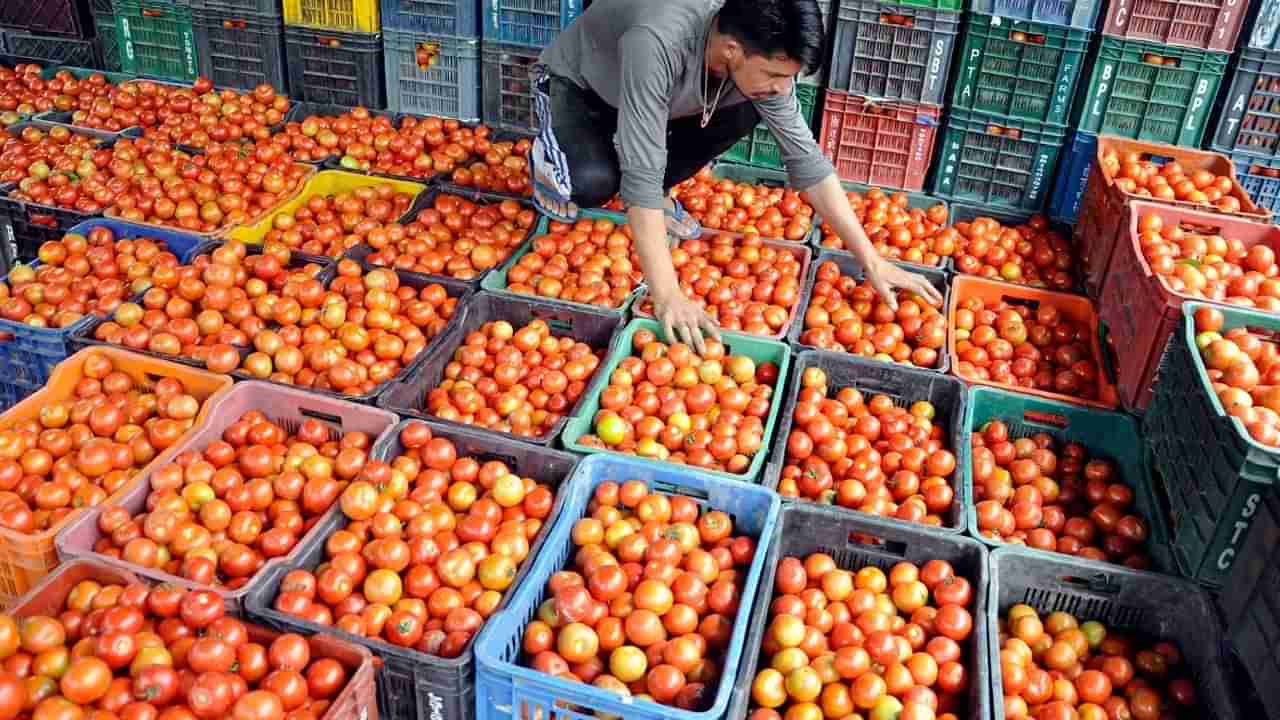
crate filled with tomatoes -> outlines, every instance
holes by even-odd
[[[795,242],[806,242],[813,230],[814,210],[801,193],[788,185],[788,177],[785,172],[716,162],[673,188],[673,197],[708,230],[722,230],[737,233],[755,232],[766,239],[780,239]]]
[[[952,249],[934,242],[935,233],[949,223],[948,202],[923,193],[914,193],[847,182],[841,182],[850,206],[868,238],[883,257],[900,262],[934,268],[947,268]],[[815,221],[819,228],[813,235],[813,245],[820,250],[851,252],[844,241],[830,224],[817,217]]]

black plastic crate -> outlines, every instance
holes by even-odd
[[[991,718],[993,702],[990,677],[992,672],[988,655],[995,629],[990,626],[986,588],[989,580],[988,554],[985,548],[972,539],[917,525],[907,525],[864,514],[842,513],[813,504],[784,504],[765,558],[758,596],[753,606],[747,639],[726,718],[741,720],[748,717],[752,700],[752,684],[759,667],[770,661],[760,653],[764,637],[768,629],[777,567],[786,556],[802,557],[818,551],[830,555],[838,568],[851,570],[874,565],[887,573],[896,563],[904,561],[921,564],[935,558],[952,564],[957,574],[966,578],[973,589],[974,602],[969,608],[973,618],[972,632],[962,645],[963,663],[969,674],[965,708],[958,716],[967,720]]]
[[[541,54],[539,49],[507,44],[483,43],[482,51],[483,122],[491,127],[518,132],[531,132],[535,131],[536,119],[533,106],[533,93],[531,70]]]
[[[246,598],[247,611],[253,620],[277,631],[331,635],[370,649],[382,662],[377,677],[379,715],[385,720],[469,720],[475,717],[475,666],[472,640],[458,658],[439,658],[376,639],[354,636],[332,627],[321,626],[275,610],[273,604],[284,576],[295,567],[279,566],[257,585],[258,590]],[[564,504],[559,492],[578,463],[577,455],[507,440],[473,430],[428,423],[434,436],[446,437],[456,444],[459,457],[470,457],[478,461],[501,460],[520,476],[529,477],[557,491],[557,499],[547,520],[530,546],[529,553],[494,614],[501,613],[515,589],[520,585]],[[297,567],[313,569],[324,560],[324,544],[333,532],[347,525],[347,519],[338,512],[333,527],[315,535],[311,544],[299,550]],[[369,459],[389,462],[403,451],[399,438],[401,429],[420,420],[406,420],[397,425],[373,448]]]
[[[231,13],[197,8],[192,16],[200,74],[210,79],[216,87],[250,90],[261,84],[271,85],[277,92],[286,93],[287,89],[281,16],[253,14],[247,12]]]
[[[914,3],[910,5],[894,5],[872,0],[842,0],[837,10],[830,68],[827,87],[856,95],[941,106],[944,102],[953,49],[960,27],[960,13],[926,8]]]
[[[563,412],[563,417],[544,434],[537,437],[523,437],[504,432],[463,425],[432,416],[424,406],[426,392],[440,383],[456,349],[464,342],[467,336],[489,321],[506,320],[517,329],[536,319],[544,320],[555,335],[572,337],[602,353],[599,368],[603,367],[612,350],[623,322],[622,316],[595,309],[570,307],[536,298],[501,297],[486,292],[471,297],[456,311],[454,320],[445,331],[435,338],[424,353],[424,359],[406,376],[391,384],[381,395],[377,405],[401,416],[419,418],[453,427],[469,427],[475,431],[499,436],[512,441],[545,445],[551,444],[588,394],[585,390],[576,402]],[[585,382],[589,388],[595,380],[594,376]]]
[[[380,34],[347,32],[286,25],[284,31],[290,92],[292,97],[305,101],[350,106],[361,105],[372,108],[385,108],[383,80],[382,42]]]
[[[385,28],[383,34],[383,57],[388,108],[392,111],[416,115],[452,118],[470,122],[478,122],[481,114],[480,44],[477,39],[427,35],[417,32]]]
[[[93,19],[95,30],[95,41],[103,69],[109,71],[118,72],[121,67],[121,49],[113,13],[98,13],[94,12]]]
[[[1225,98],[1211,142],[1214,149],[1224,153],[1245,153],[1267,158],[1280,157],[1280,51],[1243,48],[1231,73],[1230,88]]]
[[[995,720],[1005,720],[1002,677],[998,669],[999,646],[998,621],[1013,604],[1026,604],[1041,613],[1064,611],[1083,621],[1096,620],[1111,628],[1138,632],[1177,643],[1192,672],[1203,717],[1218,720],[1233,720],[1239,716],[1224,669],[1227,663],[1222,630],[1207,593],[1182,579],[1114,566],[1103,567],[1062,555],[1048,555],[1013,547],[997,549],[990,554],[990,581],[987,625],[993,669],[990,674],[992,705]]]
[[[956,456],[956,469],[949,480],[954,492],[952,508],[944,514],[941,532],[963,533],[966,522],[961,468],[968,465],[969,439],[965,429],[965,416],[968,394],[965,384],[955,377],[921,369],[889,364],[836,351],[805,350],[794,359],[787,386],[787,398],[780,415],[769,462],[762,480],[764,487],[777,491],[786,462],[788,438],[792,429],[802,373],[809,368],[820,368],[826,375],[831,393],[846,387],[858,389],[868,401],[871,396],[881,394],[891,397],[896,405],[904,408],[921,399],[932,403],[936,409],[935,423],[944,429],[947,448]],[[865,514],[830,504],[833,511],[854,513],[861,518]],[[889,522],[902,523],[892,518],[885,518]]]
[[[187,0],[194,10],[203,10],[207,12],[228,13],[237,15],[246,13],[260,15],[273,15],[279,18],[282,13],[281,0]],[[93,0],[96,2],[108,0]]]
[[[1266,494],[1257,505],[1253,526],[1233,566],[1226,585],[1230,590],[1219,595],[1219,605],[1223,612],[1231,650],[1242,665],[1267,712],[1267,717],[1280,717],[1280,659],[1274,650],[1280,642],[1280,495],[1273,491]]]
[[[53,64],[90,68],[100,67],[101,62],[94,40],[48,36],[11,32],[5,32],[6,52],[14,55],[40,59]]]
[[[0,4],[0,27],[17,31],[48,35],[82,38],[86,36],[92,22],[89,11],[89,4],[76,0],[3,0]]]
[[[381,27],[384,31],[390,29],[403,30],[438,35],[478,38],[480,33],[478,0],[380,0]]]

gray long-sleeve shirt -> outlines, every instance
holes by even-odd
[[[542,52],[540,60],[551,72],[595,93],[620,112],[615,140],[622,172],[621,197],[629,206],[662,208],[666,155],[666,121],[702,113],[704,52],[707,37],[721,4],[720,0],[597,0]],[[806,190],[835,171],[822,153],[800,111],[794,87],[790,93],[753,101],[763,120],[776,139],[792,185]],[[750,101],[730,83],[718,107]],[[719,82],[712,78],[708,102],[714,97]],[[572,143],[572,138],[557,138],[562,143]]]

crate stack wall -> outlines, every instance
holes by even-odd
[[[481,87],[480,10],[478,0],[381,0],[384,67],[388,109],[398,112],[452,118],[468,122],[478,122],[481,117]]]
[[[0,3],[0,50],[8,55],[39,60],[54,64],[93,68],[103,67],[103,47],[99,37],[104,34],[107,46],[114,46],[113,36],[115,23],[111,0],[50,0],[39,2],[15,2]]]
[[[288,78],[286,73],[282,7],[279,0],[192,0],[199,74],[210,79],[216,87],[251,90],[258,85],[267,84],[284,94],[288,92]]]
[[[480,38],[480,114],[484,123],[496,129],[523,134],[531,134],[535,128],[532,69],[543,49],[551,43],[557,35],[585,10],[590,0],[480,0],[478,23]]]
[[[284,41],[289,93],[293,98],[309,102],[380,109],[387,107],[387,95],[384,82],[383,39],[379,0],[283,0]]]

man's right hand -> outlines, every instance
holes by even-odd
[[[678,289],[674,293],[656,294],[650,291],[650,297],[653,303],[655,317],[663,327],[668,343],[681,342],[691,347],[700,355],[705,353],[704,333],[716,341],[721,339],[717,325],[707,313]]]

